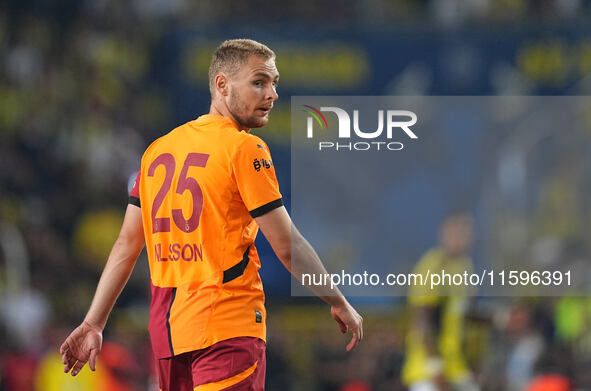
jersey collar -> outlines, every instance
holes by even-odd
[[[208,124],[214,122],[224,122],[229,124],[233,127],[240,131],[238,124],[232,119],[228,117],[215,114],[206,114],[198,117],[194,122],[198,125],[203,125]],[[248,133],[250,129],[243,130]]]

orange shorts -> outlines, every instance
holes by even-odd
[[[159,359],[157,363],[160,388],[163,391],[216,391],[220,390],[231,391],[264,391],[266,362],[265,356],[266,345],[263,340],[252,337],[238,337],[219,342],[206,348],[185,353],[168,358]]]

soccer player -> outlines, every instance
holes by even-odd
[[[101,348],[103,330],[112,307],[128,279],[141,250],[146,244],[151,274],[150,338],[157,363],[161,390],[264,390],[266,318],[262,285],[258,272],[260,264],[254,242],[259,227],[286,268],[298,278],[304,273],[326,273],[325,269],[313,249],[295,228],[282,202],[269,149],[261,139],[249,133],[249,129],[264,126],[277,95],[276,89],[279,78],[274,52],[264,45],[251,40],[227,40],[216,49],[209,70],[211,100],[210,112],[173,130],[150,145],[144,154],[120,233],[109,256],[90,308],[83,322],[67,338],[60,348],[65,371],[77,376],[86,362],[93,371]],[[338,290],[330,292],[317,287],[310,288],[331,306],[331,314],[342,332],[353,331],[347,350],[352,350],[363,337],[362,318]]]
[[[452,287],[446,286],[438,287],[433,290],[420,286],[414,286],[410,288],[408,300],[412,310],[412,323],[407,335],[406,358],[402,370],[402,379],[411,391],[478,391],[463,354],[463,326],[467,303],[467,289],[463,287]],[[473,266],[468,254],[473,238],[473,220],[470,214],[464,211],[451,213],[444,221],[439,232],[440,246],[430,250],[420,259],[413,272],[425,276],[428,271],[439,274],[443,270],[450,274],[461,274],[465,271],[472,272]]]

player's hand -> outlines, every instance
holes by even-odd
[[[348,344],[346,348],[347,351],[352,351],[363,338],[363,327],[362,325],[363,319],[351,305],[345,300],[342,305],[335,305],[331,306],[331,314],[339,326],[342,333],[347,333],[350,329],[353,335],[351,340]]]
[[[87,362],[91,370],[95,372],[96,366],[96,361],[102,346],[102,330],[92,326],[85,321],[72,332],[66,339],[59,349],[62,356],[62,361],[65,366],[63,372],[68,373],[71,369],[71,375],[76,376]]]

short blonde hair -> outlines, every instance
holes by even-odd
[[[250,39],[233,39],[224,41],[213,53],[212,60],[209,69],[209,87],[212,98],[215,92],[215,76],[221,72],[224,72],[231,76],[235,74],[247,61],[250,55],[255,55],[267,59],[275,59],[276,55],[272,50],[265,45]]]

